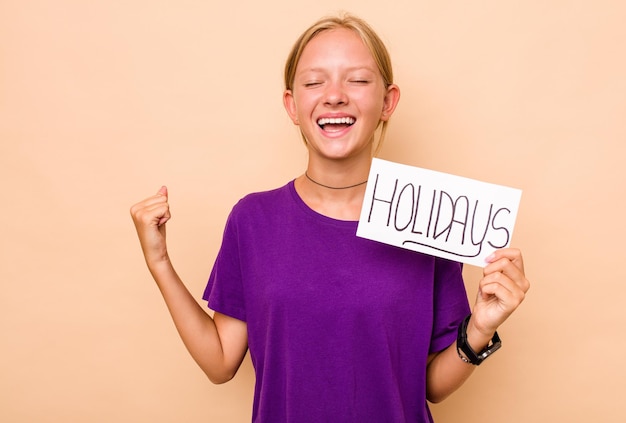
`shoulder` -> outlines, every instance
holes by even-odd
[[[280,187],[273,189],[264,191],[254,192],[246,195],[239,200],[234,207],[234,209],[253,207],[260,205],[274,204],[278,201],[284,201],[290,194],[290,187],[294,181],[290,181],[289,183]]]
[[[231,219],[247,219],[253,217],[257,219],[264,216],[273,216],[289,207],[292,200],[292,189],[293,181],[289,181],[286,185],[270,190],[255,192],[248,194],[239,200],[232,209],[230,216]]]

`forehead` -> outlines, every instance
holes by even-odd
[[[373,70],[377,69],[376,64],[371,52],[360,37],[355,31],[345,28],[339,28],[322,31],[310,40],[303,50],[297,66],[298,70],[301,71],[326,65],[330,66],[334,64],[350,63],[354,67],[367,67]]]

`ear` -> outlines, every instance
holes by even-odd
[[[295,101],[293,93],[291,90],[285,90],[283,94],[283,103],[287,113],[295,125],[299,125],[297,114],[297,108],[295,104]]]
[[[400,97],[400,90],[398,86],[394,84],[392,84],[387,87],[386,92],[384,99],[383,108],[380,120],[383,121],[388,121],[392,115],[399,101]]]

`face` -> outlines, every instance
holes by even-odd
[[[380,122],[388,120],[393,112],[399,98],[399,89],[394,85],[386,87],[372,55],[359,36],[353,31],[341,28],[322,32],[313,38],[304,49],[296,68],[293,90],[287,90],[284,94],[285,107],[292,121],[300,127],[307,141],[307,145],[312,155],[333,159],[342,159],[354,156],[371,156],[374,133]]]

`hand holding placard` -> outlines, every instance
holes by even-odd
[[[509,246],[519,206],[521,191],[517,189],[501,186],[443,173],[400,164],[374,158],[371,168],[358,227],[357,236],[428,254],[482,267],[486,265],[485,258],[495,250]]]

